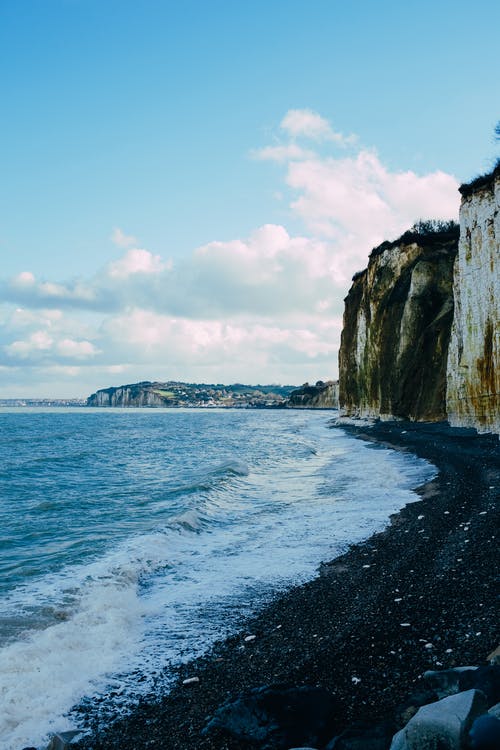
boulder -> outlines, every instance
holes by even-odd
[[[339,708],[337,702],[330,693],[319,687],[264,686],[253,690],[221,706],[203,730],[202,735],[218,730],[225,732],[241,740],[257,743],[265,750],[287,750],[292,747],[323,745],[333,733],[335,718]]]
[[[485,714],[478,717],[474,722],[469,733],[471,750],[498,750],[500,747],[500,720],[494,716],[489,714]]]
[[[396,734],[389,750],[461,750],[464,741],[475,719],[487,710],[487,703],[484,694],[477,690],[470,690],[455,695],[449,696],[437,702],[421,707],[417,713],[409,722],[406,727]]]
[[[358,721],[349,726],[342,734],[336,737],[326,746],[325,750],[388,750],[390,746],[393,732],[393,725],[389,722],[382,722],[374,724]]]
[[[435,691],[429,690],[424,691],[420,691],[410,694],[404,702],[396,707],[394,714],[394,719],[397,726],[402,727],[406,725],[409,721],[417,712],[420,707],[437,701],[441,697]]]
[[[500,703],[497,703],[497,704],[493,706],[489,709],[488,714],[492,715],[500,720]]]
[[[492,664],[478,668],[475,672],[465,673],[460,677],[460,690],[474,689],[482,691],[486,697],[489,707],[500,701],[500,665],[495,664]]]
[[[500,664],[500,646],[498,646],[495,650],[488,655],[487,660],[492,663],[495,664]]]
[[[434,671],[426,671],[423,676],[424,680],[428,687],[436,693],[439,698],[443,698],[457,693],[465,689],[469,689],[470,686],[462,687],[463,681],[465,676],[476,672],[479,668],[475,666],[463,666],[446,670]]]
[[[78,735],[81,734],[81,730],[70,730],[68,731],[60,732],[53,735],[46,750],[69,750],[71,741]]]

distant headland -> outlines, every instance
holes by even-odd
[[[338,390],[335,383],[319,381],[314,385],[305,384],[299,388],[294,385],[252,385],[236,383],[231,385],[187,383],[175,381],[159,382],[142,381],[142,382],[101,389],[91,395],[85,403],[90,407],[130,407],[163,408],[167,407],[224,408],[283,408],[287,407],[306,408],[331,408],[337,405]]]

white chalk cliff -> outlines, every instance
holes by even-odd
[[[371,253],[367,270],[353,276],[353,284],[345,301],[344,324],[339,354],[340,406],[345,415],[432,421],[447,419],[453,426],[472,427],[481,432],[500,433],[500,162],[491,173],[461,186],[460,231],[453,235],[440,232],[416,235],[407,232],[399,240],[384,243]]]
[[[453,287],[454,297],[454,312],[447,366],[447,389],[446,408],[449,421],[453,425],[474,427],[480,431],[500,433],[500,255],[500,165],[492,173],[461,188],[460,231],[459,249],[455,263]]]

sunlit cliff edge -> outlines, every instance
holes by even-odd
[[[387,242],[372,251],[367,268],[353,277],[353,283],[345,301],[344,321],[339,358],[339,397],[341,410],[346,416],[404,418],[419,421],[437,421],[447,419],[455,426],[473,427],[482,432],[500,432],[499,400],[500,374],[498,359],[500,339],[499,307],[500,291],[500,169],[498,165],[492,173],[461,187],[460,227],[440,226],[437,231],[408,232],[394,242]]]
[[[447,412],[450,423],[457,426],[472,426],[479,430],[500,433],[500,323],[499,319],[500,287],[500,164],[490,175],[461,187],[462,199],[460,213],[460,235],[459,248],[454,270],[454,313],[447,367]]]

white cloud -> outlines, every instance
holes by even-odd
[[[57,341],[56,350],[59,355],[66,358],[85,359],[93,357],[97,354],[97,350],[91,342],[83,340],[77,341],[69,338],[65,338],[58,342]]]
[[[26,340],[19,340],[15,341],[11,344],[6,346],[5,349],[9,355],[14,357],[25,358],[34,352],[42,352],[50,350],[54,342],[50,335],[45,330],[37,330],[30,335]]]
[[[125,234],[120,228],[116,227],[113,230],[112,234],[110,238],[113,243],[117,246],[122,248],[126,248],[131,246],[137,244],[137,240],[134,236]]]
[[[158,274],[168,266],[162,262],[160,255],[155,255],[144,249],[130,249],[122,258],[109,264],[109,275],[112,277],[126,277],[132,274],[142,273],[143,274]]]
[[[65,338],[58,340],[51,335],[47,330],[40,329],[33,332],[27,338],[17,340],[5,346],[4,349],[9,357],[16,358],[25,359],[29,358],[40,359],[41,356],[44,359],[58,357],[69,358],[78,360],[93,357],[97,354],[97,350],[91,342],[84,340],[77,341],[69,338]]]
[[[342,159],[320,158],[290,163],[286,177],[288,185],[299,193],[299,197],[292,201],[291,207],[306,223],[311,230],[320,235],[333,238],[348,234],[358,234],[361,226],[367,229],[360,233],[363,238],[367,235],[380,237],[381,241],[402,232],[419,218],[452,218],[457,216],[459,204],[458,184],[452,176],[439,171],[422,177],[412,172],[390,172],[381,162],[376,153],[362,149],[356,156]]]
[[[329,122],[319,114],[309,109],[292,109],[287,112],[281,122],[280,127],[288,133],[292,138],[303,137],[319,141],[325,140],[335,142],[340,145],[347,145],[355,140],[354,136],[345,136],[341,133],[333,130]]]
[[[302,148],[293,142],[289,144],[283,145],[270,146],[255,150],[251,152],[253,158],[264,161],[274,161],[280,163],[295,160],[301,160],[314,157],[314,152]]]
[[[269,321],[258,321],[252,318],[236,321],[208,320],[196,320],[166,316],[139,309],[108,319],[102,329],[109,346],[118,357],[136,362],[147,362],[151,359],[177,371],[182,367],[205,369],[218,366],[225,372],[231,371],[238,380],[248,378],[251,371],[258,380],[263,374],[262,367],[266,372],[273,363],[298,363],[305,358],[312,362],[323,357],[332,357],[336,350],[336,338],[340,331],[341,319],[322,322],[312,318],[296,325],[289,321],[287,325]]]
[[[331,148],[354,142],[334,131],[328,121],[310,110],[289,110],[282,122],[283,141],[253,153],[257,158],[282,164],[283,184],[279,186],[280,198],[287,201],[293,218],[301,222],[303,232],[293,234],[280,224],[265,224],[246,236],[227,241],[209,241],[176,264],[137,245],[136,239],[115,228],[112,237],[123,255],[85,279],[69,280],[36,279],[28,270],[0,284],[0,367],[17,376],[10,383],[20,383],[26,371],[39,383],[58,382],[62,390],[51,395],[67,395],[79,378],[83,395],[98,387],[143,379],[168,378],[215,382],[235,380],[296,382],[332,377],[337,375],[337,353],[342,323],[343,301],[353,273],[365,266],[371,249],[385,239],[394,239],[420,218],[451,218],[457,216],[459,198],[455,178],[440,171],[425,175],[389,169],[375,151],[360,147],[338,155]],[[301,137],[316,140],[316,151],[305,149],[294,142]]]
[[[20,273],[15,277],[14,277],[11,284],[18,287],[31,286],[35,283],[35,277],[33,273],[26,271]]]

